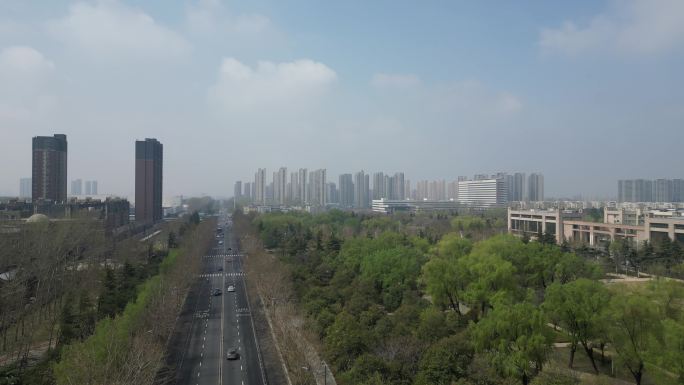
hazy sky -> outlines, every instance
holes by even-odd
[[[0,194],[18,194],[19,177],[31,176],[31,136],[65,133],[69,142],[69,179],[98,179],[100,192],[130,195],[134,189],[134,140],[155,136],[165,145],[164,195],[205,193],[230,196],[235,179],[251,179],[256,167],[267,167],[269,173],[280,166],[328,169],[328,178],[335,181],[339,172],[403,170],[411,181],[504,171],[544,172],[547,195],[614,195],[619,177],[683,177],[684,121],[684,0],[547,1],[256,0],[246,1],[172,1],[166,0],[56,1],[0,0]]]

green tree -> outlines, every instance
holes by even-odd
[[[433,258],[424,265],[422,269],[422,280],[426,287],[426,292],[432,297],[432,301],[437,305],[442,306],[449,307],[460,315],[460,309],[459,305],[463,298],[465,290],[466,279],[464,265],[455,260],[449,260],[442,258]]]
[[[541,311],[535,306],[528,302],[521,302],[506,306],[497,306],[486,316],[477,323],[470,326],[476,351],[486,353],[490,356],[492,364],[505,376],[513,376],[519,379],[523,385],[528,385],[535,373],[541,371],[551,347],[552,338],[550,329],[546,325],[545,319]],[[534,362],[534,368],[529,364]]]
[[[467,376],[469,366],[474,356],[474,351],[467,334],[462,333],[444,338],[429,347],[421,359],[419,365],[419,370],[414,383],[417,385],[450,385]]]
[[[339,370],[347,370],[358,356],[366,351],[368,347],[368,335],[366,331],[360,324],[353,315],[346,312],[341,312],[337,316],[333,324],[329,329],[325,341],[326,349],[331,360]]]
[[[61,310],[59,326],[60,330],[57,346],[61,348],[67,345],[78,336],[78,331],[77,318],[74,312],[74,297],[72,293],[67,293]]]
[[[608,334],[613,347],[617,353],[617,362],[627,368],[635,380],[637,385],[641,385],[644,372],[646,368],[645,364],[655,351],[659,351],[662,346],[662,313],[657,304],[644,296],[622,293],[618,293],[612,297],[609,308],[608,317]]]
[[[468,301],[472,308],[478,309],[480,317],[484,315],[488,309],[492,308],[494,303],[495,299],[503,297],[511,297],[515,295],[516,286],[514,281],[515,269],[511,263],[494,254],[472,253],[457,262],[461,265],[464,272],[466,286],[464,292],[464,296]]]
[[[662,353],[658,355],[659,357],[659,363],[669,370],[671,372],[676,374],[679,382],[679,384],[684,384],[684,320],[667,319],[663,321],[664,335],[664,348]]]
[[[601,283],[585,279],[579,279],[565,284],[554,284],[548,287],[543,305],[544,311],[554,319],[559,321],[561,326],[568,334],[571,340],[569,366],[573,367],[574,358],[578,343],[582,346],[591,362],[595,373],[599,373],[593,353],[592,340],[600,337],[605,329],[605,319],[603,315],[609,303],[610,299],[608,291]]]
[[[449,233],[444,236],[437,244],[435,247],[435,254],[440,257],[449,259],[456,258],[456,259],[469,254],[473,247],[473,242],[454,233]]]

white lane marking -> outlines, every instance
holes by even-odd
[[[198,372],[197,374],[198,378],[200,376],[200,372]]]
[[[200,360],[199,364],[200,368],[202,366],[202,362]]]

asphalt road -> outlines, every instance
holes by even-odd
[[[196,305],[190,335],[180,368],[178,384],[207,385],[265,385],[261,359],[256,339],[244,281],[241,257],[232,232],[230,219],[224,216],[219,218],[219,224],[224,230],[224,236],[216,239],[216,245],[211,254],[203,257],[201,273],[199,277],[200,288],[194,301]],[[240,356],[238,360],[227,360],[226,355],[231,348],[236,348]],[[220,289],[223,294],[216,296],[212,295],[213,289]],[[226,292],[229,285],[235,286],[235,292]],[[224,241],[224,245],[219,245],[219,241]]]

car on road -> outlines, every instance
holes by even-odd
[[[233,285],[229,285],[227,288],[227,292],[235,292],[235,287]]]
[[[223,272],[224,271],[223,267],[219,267],[218,270],[218,272]]]
[[[220,289],[216,288],[212,291],[212,295],[215,296],[219,296],[223,293],[222,292]]]
[[[229,360],[237,360],[240,358],[240,354],[237,352],[237,348],[232,348],[227,352],[226,357],[226,359]]]
[[[218,243],[219,245],[223,245],[224,243],[223,239],[222,241],[221,239]]]

